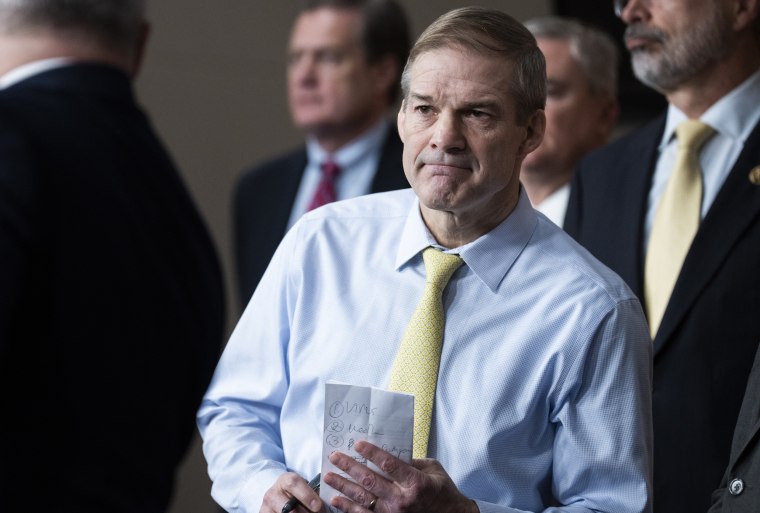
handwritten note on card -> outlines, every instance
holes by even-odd
[[[404,461],[410,462],[412,454],[414,399],[412,395],[388,391],[373,387],[367,387],[328,382],[325,391],[324,432],[322,462],[322,477],[329,471],[351,478],[329,462],[329,455],[336,451],[342,452],[382,474],[372,463],[366,460],[352,448],[357,441],[365,440],[385,450]],[[328,505],[331,498],[340,493],[322,482],[319,495]]]

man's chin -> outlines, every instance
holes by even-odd
[[[453,191],[449,190],[439,190],[441,189],[433,191],[422,191],[417,194],[421,205],[428,210],[441,211],[451,211],[456,204]]]
[[[669,79],[663,71],[662,63],[650,53],[640,53],[633,56],[632,63],[632,67],[635,77],[641,82],[647,86],[661,93],[665,94],[669,91],[673,90],[678,84],[678,80],[673,79]]]
[[[334,124],[334,120],[330,119],[329,115],[321,107],[313,106],[306,107],[302,106],[296,109],[291,109],[291,117],[294,125],[300,129],[307,131],[313,131],[320,128]]]
[[[307,116],[303,116],[299,117],[293,117],[293,124],[299,129],[307,133],[313,133],[324,129],[325,122],[323,118]]]

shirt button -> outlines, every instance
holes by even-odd
[[[744,488],[744,483],[742,479],[736,478],[730,482],[729,487],[729,493],[734,496],[739,495],[743,492]]]

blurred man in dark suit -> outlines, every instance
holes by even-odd
[[[291,33],[288,54],[288,86],[289,104],[294,124],[307,135],[306,146],[275,158],[248,171],[242,176],[236,188],[234,202],[235,245],[239,295],[243,306],[247,303],[284,234],[305,212],[333,200],[408,187],[401,163],[402,145],[394,126],[387,118],[398,94],[400,77],[410,46],[408,23],[400,6],[393,0],[308,0],[296,20]]]
[[[619,0],[614,3],[626,26],[625,39],[637,78],[666,95],[669,109],[659,118],[582,160],[572,187],[565,229],[602,261],[619,274],[643,301],[653,339],[654,361],[653,413],[654,417],[654,505],[662,513],[707,511],[712,493],[726,468],[732,435],[760,334],[760,265],[760,79],[760,3],[735,0]]]
[[[0,512],[30,511],[159,513],[167,510],[173,486],[174,473],[192,438],[194,414],[215,365],[223,332],[223,290],[217,257],[207,230],[170,159],[133,96],[131,80],[137,70],[147,33],[143,0],[0,0],[0,379],[4,413],[0,436]]]

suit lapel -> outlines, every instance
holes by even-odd
[[[279,176],[281,180],[282,202],[279,207],[275,206],[269,211],[276,211],[280,214],[279,219],[274,219],[273,222],[281,227],[282,236],[287,232],[287,225],[290,218],[292,207],[295,202],[304,173],[308,162],[308,158],[306,148],[304,147],[297,151],[282,170]]]
[[[745,147],[718,194],[700,227],[685,260],[654,342],[655,355],[668,341],[670,336],[689,310],[702,291],[712,279],[750,224],[757,222],[760,215],[760,186],[753,185],[748,178],[750,170],[760,164],[760,125],[757,125],[743,147]]]
[[[742,455],[755,439],[760,436],[760,348],[759,346],[747,386],[744,399],[738,419],[732,447],[730,465],[732,466],[740,459]]]
[[[614,223],[616,227],[636,227],[612,234],[619,244],[616,270],[638,297],[643,299],[643,248],[644,230],[650,185],[659,144],[665,124],[665,117],[662,116],[642,129],[637,139],[626,145],[626,152],[617,160],[617,165],[626,166],[619,175],[621,181],[616,185],[617,197],[613,198],[613,204],[625,205],[625,208],[615,208],[620,218],[601,221]],[[609,169],[608,172],[615,173],[615,169]]]
[[[390,126],[387,131],[376,173],[373,178],[370,193],[384,192],[404,188],[409,186],[403,173],[402,160],[403,145],[394,126]]]

